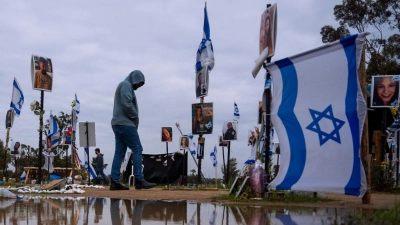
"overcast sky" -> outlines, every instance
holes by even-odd
[[[97,145],[105,156],[105,163],[110,164],[105,173],[110,173],[115,143],[111,125],[114,92],[118,84],[133,70],[141,70],[146,78],[146,84],[136,92],[140,113],[139,133],[145,153],[164,153],[167,147],[161,140],[161,126],[173,126],[174,140],[169,145],[169,152],[179,151],[178,133],[174,123],[179,122],[184,133],[191,133],[191,103],[200,103],[195,94],[195,77],[194,68],[197,48],[203,36],[204,1],[172,0],[154,0],[150,1],[5,1],[0,8],[0,107],[4,118],[11,99],[13,78],[17,77],[25,96],[25,102],[20,117],[16,118],[10,134],[12,139],[34,147],[38,147],[39,118],[29,110],[29,104],[35,100],[40,101],[40,91],[32,90],[30,64],[31,54],[52,58],[54,72],[53,91],[44,93],[44,118],[48,119],[50,110],[56,115],[60,112],[71,113],[71,102],[76,92],[81,104],[80,122],[95,122]],[[247,145],[247,131],[257,125],[257,107],[262,95],[264,82],[264,70],[254,79],[251,72],[259,52],[259,30],[261,15],[266,7],[266,1],[208,1],[207,6],[212,40],[215,56],[215,66],[210,75],[209,95],[203,101],[214,103],[214,134],[206,135],[205,156],[202,166],[205,177],[214,177],[214,170],[209,155],[222,131],[223,121],[232,119],[234,100],[239,107],[240,115],[238,130],[238,141],[231,143],[231,157],[237,158],[239,170],[250,155],[250,149]],[[323,45],[319,31],[325,25],[338,25],[333,16],[333,9],[336,4],[341,4],[341,0],[322,1],[318,0],[277,0],[278,26],[276,53],[272,62]],[[221,178],[222,150],[218,147],[218,176]],[[5,141],[6,129],[2,121],[0,139]],[[189,169],[197,169],[193,160],[189,156]],[[83,148],[79,147],[80,157],[84,159]],[[94,157],[94,147],[90,147],[90,154]]]

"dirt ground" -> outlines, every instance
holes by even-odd
[[[342,207],[379,209],[392,207],[393,206],[400,201],[400,195],[398,195],[387,193],[372,193],[370,204],[362,204],[362,198],[351,196],[336,194],[327,194],[326,197],[335,200],[331,202],[295,203],[273,202],[266,200],[235,201],[221,200],[215,200],[215,197],[228,194],[228,190],[216,189],[201,190],[195,189],[182,189],[170,188],[169,190],[166,188],[156,188],[144,190],[136,190],[131,187],[130,190],[122,191],[110,191],[106,185],[104,189],[90,188],[82,188],[86,192],[82,194],[58,194],[58,196],[71,196],[104,197],[111,198],[130,199],[153,200],[189,200],[203,202],[218,202],[222,203],[245,204],[259,205],[294,206],[319,207]]]

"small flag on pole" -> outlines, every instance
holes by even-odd
[[[213,163],[213,166],[216,167],[218,165],[217,160],[217,149],[215,144],[214,150],[210,153],[210,158]]]
[[[196,155],[196,149],[197,149],[195,141],[192,134],[188,135],[188,136],[190,140],[190,152],[192,155]]]
[[[234,115],[233,120],[238,121],[236,120],[240,119],[240,115],[238,107],[235,101],[234,103]]]
[[[13,110],[15,115],[18,117],[19,117],[24,101],[24,96],[21,88],[16,78],[14,78],[13,84],[13,88],[11,101],[10,106]]]
[[[52,114],[53,113],[50,113],[49,126],[49,128],[47,134],[48,138],[50,138],[51,142],[51,147],[56,146],[58,145],[60,136],[60,133],[56,119]]]
[[[213,69],[214,65],[214,55],[213,46],[210,37],[210,28],[208,18],[207,8],[205,5],[204,12],[204,18],[203,33],[203,37],[201,42],[198,48],[196,58],[196,64],[195,66],[196,72],[202,70],[203,66],[208,65],[208,70],[210,71]]]
[[[80,103],[78,99],[77,100],[77,96],[75,92],[75,106],[74,107],[76,114],[79,114],[80,112]]]

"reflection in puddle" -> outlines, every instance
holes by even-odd
[[[24,196],[21,200],[11,199],[0,199],[0,223],[5,225],[34,224],[57,224],[61,225],[92,224],[118,225],[123,224],[189,224],[193,225],[208,224],[221,224],[225,225],[232,224],[241,224],[262,225],[269,224],[273,225],[286,224],[294,225],[299,224],[345,224],[347,219],[347,215],[355,213],[357,209],[343,208],[308,208],[268,207],[245,205],[229,205],[216,203],[200,203],[188,201],[166,201],[134,200],[87,197],[72,197]]]

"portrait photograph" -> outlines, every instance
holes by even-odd
[[[161,141],[164,142],[172,142],[172,127],[162,127],[161,130]]]
[[[192,134],[212,134],[213,126],[213,103],[194,103],[196,104],[192,104]]]
[[[180,142],[179,140],[180,146],[180,150],[189,150],[189,137],[185,136],[181,136],[183,137],[180,137]]]
[[[35,90],[41,90],[50,92],[52,91],[53,77],[53,71],[52,60],[49,58],[44,57],[35,55],[32,55],[31,64],[31,72],[32,88]]]
[[[228,141],[233,141],[237,140],[237,123],[234,121],[225,121],[223,124],[222,131],[223,135],[223,140]]]
[[[204,97],[208,95],[209,79],[208,67],[206,64],[200,71],[196,72],[196,79],[195,83],[196,93],[196,98]]]
[[[274,55],[276,43],[277,29],[277,4],[274,4],[266,9],[263,13],[261,17],[260,30],[260,55],[264,50],[264,49],[268,47],[268,57],[270,57]]]
[[[257,120],[257,124],[261,124],[262,122],[262,116],[263,110],[262,105],[262,101],[260,101],[259,100],[258,105],[257,118],[258,116]]]
[[[254,147],[256,143],[256,137],[257,139],[256,132],[253,130],[249,130],[248,133],[248,146],[250,146]]]
[[[393,107],[398,107],[399,105],[399,81],[398,76],[386,75],[384,76],[374,76],[372,77],[371,100],[371,107],[379,108],[386,107],[388,108]]]
[[[222,135],[219,135],[218,138],[218,142],[220,147],[227,147],[228,146],[227,141],[224,141]]]
[[[205,139],[204,137],[200,137],[198,138],[197,153],[197,159],[203,159],[204,157],[204,153]]]
[[[10,153],[12,157],[19,157],[21,153],[21,146],[20,142],[16,141],[18,142],[11,142],[10,149]]]
[[[9,109],[6,114],[5,127],[6,129],[11,128],[12,128],[13,125],[14,115],[13,109]]]

